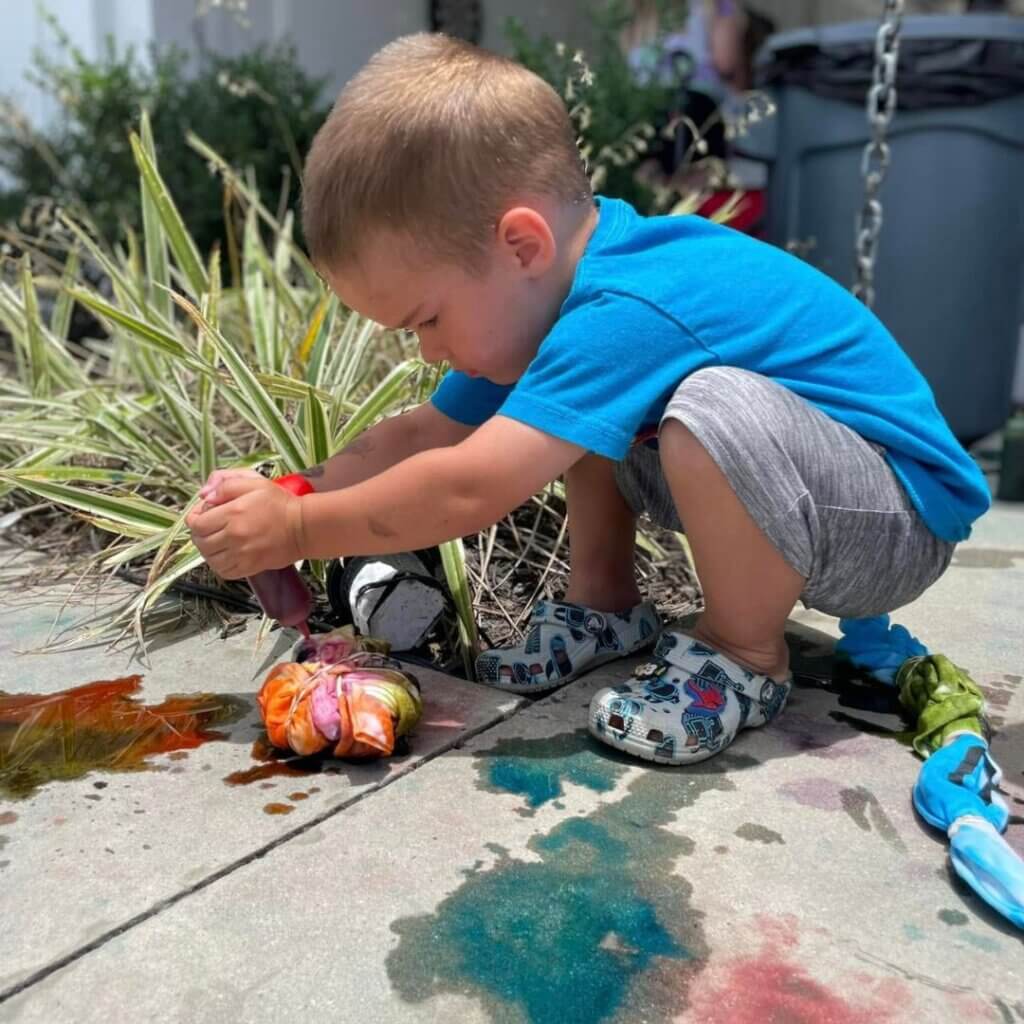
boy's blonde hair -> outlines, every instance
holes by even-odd
[[[369,233],[384,227],[415,238],[433,256],[478,271],[503,210],[520,196],[544,195],[568,204],[592,203],[592,193],[565,106],[556,92],[538,76],[515,62],[462,41],[436,34],[423,33],[400,38],[381,49],[342,91],[328,119],[319,130],[306,161],[303,188],[303,224],[313,263],[331,270],[353,264]]]

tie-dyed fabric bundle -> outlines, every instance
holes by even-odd
[[[355,637],[348,628],[312,638],[299,645],[295,661],[280,663],[271,669],[256,699],[271,743],[304,756],[330,749],[334,756],[348,758],[386,757],[394,753],[396,741],[410,732],[421,718],[422,706],[418,682],[385,654],[388,647],[378,641]]]
[[[933,654],[904,628],[890,625],[888,615],[868,620],[840,620],[844,638],[835,646],[837,655],[872,673],[876,678],[898,688],[900,702],[913,724],[913,749],[924,759],[913,793],[913,803],[920,816],[930,825],[947,833],[950,843],[950,859],[954,871],[984,900],[1020,928],[1024,930],[1024,860],[1001,835],[1013,819],[999,791],[1002,772],[988,750],[989,727],[982,690],[965,671],[941,654]]]

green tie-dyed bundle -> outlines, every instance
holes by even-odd
[[[907,658],[896,675],[900,703],[915,723],[913,748],[925,758],[941,747],[948,736],[956,732],[972,732],[987,739],[990,731],[985,714],[985,699],[979,687],[966,672],[958,667],[943,654]]]

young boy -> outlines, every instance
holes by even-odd
[[[324,465],[306,472],[316,491],[300,499],[251,472],[215,472],[189,522],[196,544],[216,573],[229,580],[304,559],[395,552],[425,547],[487,527],[563,473],[567,490],[572,573],[563,601],[539,604],[523,644],[480,655],[479,681],[516,692],[544,692],[603,661],[651,646],[662,629],[655,610],[640,598],[633,571],[635,517],[642,511],[688,535],[706,606],[691,634],[665,633],[639,674],[594,696],[589,726],[600,739],[642,757],[675,764],[701,760],[726,747],[740,729],[766,724],[783,709],[791,684],[783,624],[797,599],[832,616],[871,617],[909,603],[935,581],[990,500],[984,479],[945,424],[922,377],[878,320],[838,285],[792,255],[696,217],[643,218],[621,201],[593,198],[562,101],[541,79],[509,60],[442,36],[416,35],[388,44],[343,91],[308,155],[304,186],[304,225],[313,261],[344,304],[385,325],[416,332],[424,358],[453,366],[430,403],[380,423]]]

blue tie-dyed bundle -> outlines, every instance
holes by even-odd
[[[913,791],[913,803],[919,815],[930,825],[946,832],[950,840],[950,856],[954,870],[978,895],[1016,925],[1024,930],[1024,863],[1001,836],[1009,822],[1008,808],[997,792],[1002,773],[989,753],[982,692],[968,675],[941,655],[930,655],[926,647],[902,626],[891,626],[888,615],[866,620],[840,620],[843,637],[836,645],[836,654],[881,681],[899,687],[902,706],[916,716],[915,748],[925,759]]]
[[[885,683],[894,684],[896,673],[909,657],[925,656],[929,653],[926,647],[903,626],[891,626],[888,614],[866,619],[841,619],[839,625],[844,635],[835,646],[835,656],[848,660],[857,667],[870,672],[873,677]]]

